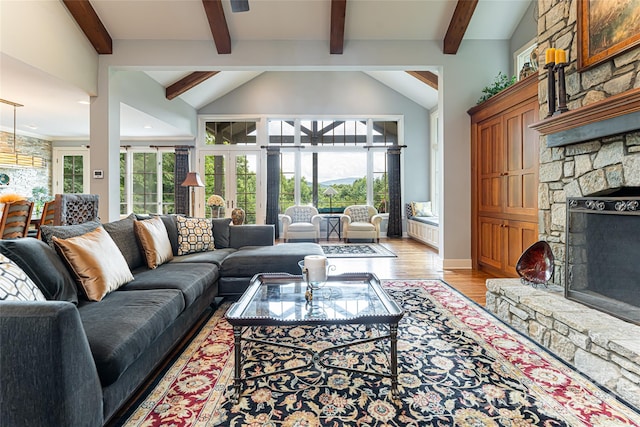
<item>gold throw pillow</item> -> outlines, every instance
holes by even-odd
[[[134,221],[134,230],[143,250],[147,265],[150,269],[154,269],[160,265],[172,259],[173,254],[171,245],[165,225],[160,217],[154,217],[150,219],[141,221]]]
[[[58,252],[65,261],[72,271],[77,281],[81,286],[87,298],[92,301],[99,301],[110,292],[115,290],[134,279],[124,257],[106,230],[101,226],[95,230],[79,236],[64,239],[53,237],[53,242]]]

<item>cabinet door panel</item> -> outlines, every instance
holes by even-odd
[[[503,232],[504,226],[503,220],[487,217],[479,217],[479,248],[478,259],[480,263],[493,267],[497,269],[502,269],[503,260],[504,238]]]
[[[505,118],[506,127],[505,140],[505,147],[507,162],[506,169],[507,179],[505,184],[506,188],[506,203],[504,213],[537,216],[537,201],[538,145],[538,135],[527,126],[534,122],[537,116],[537,105],[529,104],[508,113]]]
[[[501,212],[504,198],[503,191],[503,175],[504,169],[502,129],[501,119],[486,122],[479,126],[478,165],[479,174],[478,179],[479,190],[478,199],[478,207],[479,211],[490,212]]]
[[[513,275],[517,275],[515,268],[518,260],[523,252],[530,246],[538,240],[538,233],[537,224],[533,223],[516,221],[508,221],[506,229],[507,231],[507,248],[508,246],[505,268],[507,272]]]

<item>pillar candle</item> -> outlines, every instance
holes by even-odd
[[[315,255],[309,255],[304,257],[304,265],[307,269],[308,280],[311,282],[322,282],[326,281],[326,275],[327,259],[325,256]]]
[[[545,52],[545,62],[546,64],[553,63],[555,60],[555,53],[556,49],[552,48],[548,48]]]
[[[557,64],[561,64],[566,63],[566,51],[562,49],[556,49],[555,52],[555,61]]]

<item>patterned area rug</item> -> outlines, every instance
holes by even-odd
[[[322,244],[321,246],[325,254],[328,258],[369,257],[397,257],[394,253],[385,247],[379,244],[372,243],[370,244]]]
[[[224,319],[225,305],[220,308],[126,422],[125,426],[283,426],[439,426],[549,426],[639,426],[640,414],[593,383],[441,281],[385,281],[385,289],[407,311],[399,326],[399,402],[390,400],[390,379],[315,367],[246,382],[238,405],[233,401],[233,329]],[[325,347],[328,342],[343,342],[355,337],[376,332],[357,327],[318,327],[258,328],[246,333],[318,348]],[[387,369],[386,344],[369,343],[329,353],[330,362],[351,368]],[[300,365],[300,356],[289,351],[250,344],[245,347],[245,367],[250,374]]]

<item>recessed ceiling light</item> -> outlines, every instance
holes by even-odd
[[[24,126],[30,129],[35,130],[39,128],[37,126],[33,124],[28,124],[30,125],[26,125]]]
[[[76,102],[80,103],[78,104],[86,105],[90,105],[90,102],[85,100],[81,100]]]
[[[148,124],[143,127],[146,129],[151,129],[152,127],[152,126]]]

